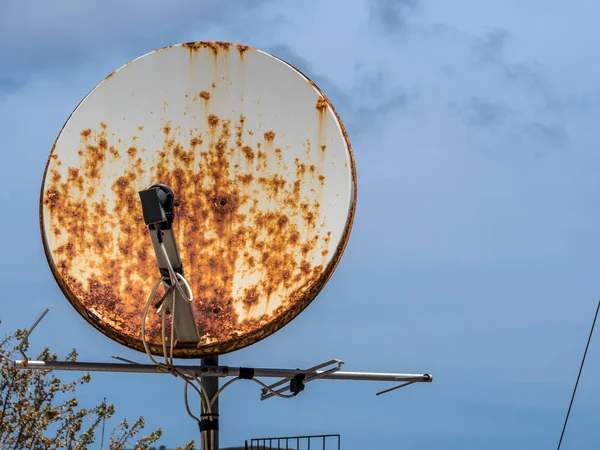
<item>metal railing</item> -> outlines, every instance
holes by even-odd
[[[248,450],[341,450],[341,436],[338,434],[330,434],[328,435],[296,436],[286,437],[262,438],[255,438],[245,442],[245,449]]]

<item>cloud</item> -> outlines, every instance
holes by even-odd
[[[498,102],[479,97],[473,97],[461,104],[450,102],[449,107],[451,111],[455,111],[465,124],[471,127],[488,133],[492,131],[496,133],[494,139],[499,142],[527,145],[534,143],[541,144],[546,150],[550,144],[554,149],[564,147],[570,139],[565,127],[557,123],[543,122],[541,118],[534,117],[530,119],[522,112],[514,110]]]
[[[292,47],[281,45],[276,45],[264,48],[295,67],[313,80],[331,101],[340,115],[344,124],[351,134],[358,134],[366,131],[374,123],[395,111],[405,109],[410,102],[416,98],[416,93],[408,93],[393,86],[390,76],[379,70],[363,72],[356,75],[356,79],[352,88],[348,90],[341,90],[333,79],[316,72],[311,63],[300,55]]]
[[[495,29],[486,33],[484,37],[474,39],[472,46],[472,54],[477,65],[491,68],[501,75],[503,81],[510,85],[518,85],[529,95],[533,94],[539,100],[541,108],[551,112],[560,113],[564,107],[562,99],[555,92],[542,74],[542,69],[533,61],[524,62],[520,61],[514,62],[507,56],[509,43],[514,39],[506,29]]]
[[[510,109],[498,103],[479,97],[473,97],[463,106],[456,108],[468,125],[485,128],[494,127],[505,124],[507,120],[512,114]]]
[[[548,124],[533,122],[527,126],[522,134],[528,137],[532,137],[535,139],[540,140],[545,144],[549,144],[558,147],[562,147],[568,142],[569,138],[567,131],[561,126],[557,124]]]
[[[371,19],[377,24],[382,26],[387,31],[394,32],[406,29],[410,15],[418,8],[418,0],[374,0],[370,3],[370,11]]]
[[[509,38],[509,34],[508,30],[498,29],[487,32],[483,39],[480,38],[475,40],[473,44],[473,52],[478,62],[483,64],[498,63],[501,59],[506,43]]]
[[[17,90],[20,84],[14,79],[7,77],[3,75],[0,75],[0,102],[8,95],[13,92]]]
[[[352,101],[351,96],[347,93],[342,91],[332,79],[326,76],[317,73],[312,64],[291,47],[286,45],[279,45],[265,46],[264,50],[283,60],[297,69],[316,83],[319,87],[332,102],[340,114],[340,115],[345,116],[352,114]]]
[[[234,0],[226,3],[183,0],[167,4],[156,0],[121,2],[117,0],[74,2],[63,0],[50,3],[38,0],[31,2],[15,2],[0,15],[0,41],[7,44],[0,46],[0,59],[3,63],[4,92],[17,88],[28,82],[33,74],[37,75],[61,72],[70,72],[85,62],[92,60],[101,55],[120,55],[124,63],[148,51],[175,43],[172,38],[179,36],[181,42],[190,41],[189,36],[196,30],[208,31],[232,29],[242,26],[248,26],[260,8],[273,0]]]

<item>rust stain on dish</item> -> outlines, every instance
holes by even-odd
[[[187,43],[183,43],[182,46],[192,52],[196,52],[205,46],[203,42],[189,42]]]
[[[244,57],[244,53],[250,48],[247,46],[238,44],[237,47],[240,57],[243,61]]]
[[[345,247],[353,223],[357,196],[357,180],[355,160],[353,155],[352,148],[347,131],[338,112],[330,101],[316,84],[312,80],[296,67],[286,62],[289,65],[301,75],[311,87],[320,94],[321,99],[318,100],[317,105],[318,111],[319,100],[324,100],[336,119],[339,125],[347,147],[350,159],[351,170],[353,182],[353,194],[354,199],[352,208],[350,212],[349,225],[345,238],[340,245],[342,252]],[[325,152],[326,146],[321,144],[321,149]]]
[[[216,57],[220,50],[227,52],[230,48],[231,44],[227,42],[215,41],[217,42],[208,41],[203,42],[191,42],[182,44],[183,47],[187,49],[191,52],[197,52],[203,48],[211,50]]]
[[[203,99],[207,101],[210,99],[210,93],[206,91],[201,91],[203,92],[200,92],[199,96]]]
[[[173,45],[169,45],[164,47],[163,47],[156,50],[156,52],[157,52],[169,49],[175,46]]]
[[[323,232],[321,204],[302,188],[325,180],[321,166],[296,160],[296,179],[284,179],[278,172],[279,159],[273,158],[274,169],[266,165],[267,153],[282,153],[271,145],[277,134],[272,130],[264,133],[267,149],[243,143],[244,116],[235,123],[212,114],[207,117],[209,131],[206,137],[198,130],[193,138],[167,122],[162,125],[164,144],[150,155],[151,164],[144,164],[135,141],[122,144],[127,168],[105,188],[102,168],[117,157],[118,150],[107,144],[107,126],[101,126],[97,132],[82,130],[80,167],[69,167],[65,178],[58,169],[60,160],[53,155],[49,161],[42,199],[53,244],[49,254],[55,276],[77,310],[106,335],[130,347],[142,350],[140,338],[141,314],[150,288],[159,275],[148,231],[143,221],[138,192],[157,182],[167,184],[174,190],[179,204],[174,225],[186,276],[195,295],[194,308],[202,339],[198,349],[177,349],[177,357],[189,357],[225,353],[251,344],[272,333],[288,322],[310,303],[330,276],[339,256],[325,267],[318,261],[326,256],[330,235]],[[147,324],[148,336],[153,352],[160,353],[160,322],[157,314],[150,314]],[[269,208],[260,203],[255,192],[264,191],[273,202]],[[235,164],[237,154],[246,159],[246,164]]]
[[[244,146],[242,149],[243,152],[246,158],[250,160],[253,160],[255,156],[253,149],[249,146]]]
[[[316,104],[315,107],[317,110],[322,111],[326,109],[327,107],[327,103],[325,99],[321,97],[321,98],[318,99]]]
[[[281,61],[289,65],[300,74],[313,89],[319,93],[322,99],[324,99],[337,121],[341,130],[343,137],[347,147],[350,160],[350,167],[352,178],[353,200],[352,198],[351,208],[349,212],[348,225],[336,250],[336,254],[341,255],[347,245],[354,220],[356,208],[357,194],[357,177],[355,161],[351,145],[347,131],[338,112],[330,101],[321,90],[310,78],[297,68],[289,63],[282,60]],[[325,284],[337,266],[339,259],[333,258],[331,265],[331,269],[328,276],[324,281]],[[326,145],[319,143],[322,151],[326,151]]]
[[[315,106],[318,116],[318,144],[321,149],[324,145],[323,143],[326,126],[327,110],[328,104],[324,97],[319,97]]]

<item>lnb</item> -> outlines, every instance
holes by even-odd
[[[152,229],[160,228],[161,229],[170,229],[174,218],[174,193],[168,186],[161,184],[154,184],[147,189],[139,192],[140,199],[142,204],[144,222]]]

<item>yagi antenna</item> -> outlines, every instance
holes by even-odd
[[[65,296],[84,319],[110,339],[147,354],[150,365],[115,356],[119,363],[32,361],[25,356],[13,364],[19,369],[100,371],[171,374],[184,380],[186,410],[200,427],[202,449],[219,449],[219,394],[236,380],[250,380],[261,387],[261,400],[296,397],[313,380],[387,381],[395,384],[380,394],[414,383],[432,381],[431,375],[341,371],[342,360],[333,359],[307,369],[290,369],[222,366],[218,356],[239,350],[270,336],[299,315],[316,297],[333,274],[348,242],[356,207],[356,169],[348,135],[330,100],[306,75],[274,56],[250,47],[222,42],[193,42],[156,50],[132,61],[108,76],[81,101],[61,130],[50,155],[43,180],[40,210],[43,245],[52,272]],[[186,399],[190,389],[199,394],[203,409],[198,413],[191,410]],[[201,364],[175,364],[175,358],[199,359]],[[219,377],[229,380],[219,388]]]

